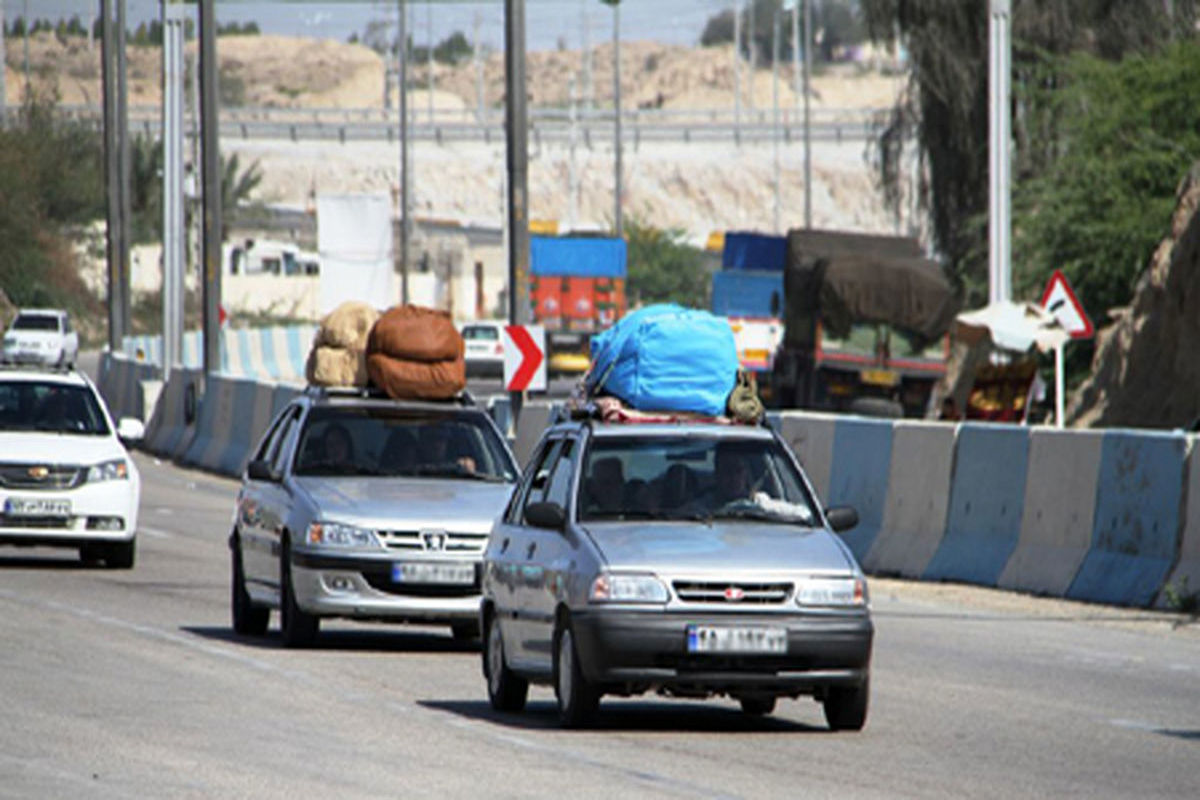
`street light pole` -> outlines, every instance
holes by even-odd
[[[801,0],[804,4],[804,14],[805,18],[804,31],[805,40],[803,45],[804,53],[803,107],[804,129],[804,147],[805,225],[807,229],[812,229],[812,179],[810,89],[812,66],[812,0]]]
[[[989,19],[989,140],[990,144],[989,199],[989,303],[1009,300],[1011,295],[1010,235],[1011,231],[1010,206],[1010,169],[1011,113],[1009,100],[1011,88],[1011,0],[990,0]]]
[[[400,254],[401,280],[401,303],[407,305],[409,302],[409,255],[411,235],[410,204],[410,174],[407,78],[407,0],[399,0],[398,47],[398,94],[400,141]]]
[[[527,187],[528,141],[525,66],[525,0],[505,0],[505,65],[507,192],[508,268],[508,316],[510,325],[523,325],[530,323],[528,281],[530,244],[529,233]],[[511,392],[510,403],[514,418],[519,419],[523,398],[522,392]]]
[[[614,84],[614,225],[616,238],[623,238],[623,216],[622,212],[623,174],[622,159],[623,155],[620,50],[620,0],[603,0],[613,8],[613,45],[614,49],[613,60]]]
[[[773,229],[776,234],[781,233],[781,200],[780,127],[779,74],[781,11],[777,7],[773,14],[772,57],[772,84],[773,102],[772,125],[774,193]]]

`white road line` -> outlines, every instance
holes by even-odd
[[[167,539],[176,538],[177,534],[167,531],[142,525],[138,525],[138,535],[146,535],[152,538],[163,539]]]

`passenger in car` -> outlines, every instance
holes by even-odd
[[[353,442],[349,432],[343,425],[336,423],[330,423],[322,434],[322,464],[337,469],[350,468],[354,463],[354,455]]]
[[[744,454],[728,449],[718,449],[715,457],[714,482],[714,491],[718,507],[725,504],[739,500],[750,500],[753,482],[750,467]]]
[[[622,463],[619,459],[610,457],[598,459],[592,466],[587,485],[587,502],[584,507],[589,511],[605,514],[620,512],[623,502],[625,486]]]
[[[693,471],[684,464],[673,464],[659,479],[659,484],[657,488],[658,505],[660,509],[675,511],[688,511],[697,501],[698,481]]]

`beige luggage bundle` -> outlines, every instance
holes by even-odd
[[[366,366],[366,351],[369,335],[380,313],[364,302],[348,301],[341,304],[322,319],[315,335],[306,365],[306,378],[310,384],[322,386],[344,386],[365,387],[368,382],[368,372]]]
[[[453,398],[466,387],[464,343],[447,312],[411,305],[393,307],[380,316],[371,330],[367,343],[366,369],[372,383],[395,399],[415,399],[438,400]]]

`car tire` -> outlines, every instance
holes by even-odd
[[[868,711],[870,687],[869,677],[856,687],[833,687],[828,690],[823,703],[825,717],[831,730],[836,731],[859,731],[864,727]]]
[[[136,536],[127,542],[121,542],[105,545],[103,555],[105,566],[110,569],[130,569],[134,567],[136,556]]]
[[[280,628],[284,646],[290,648],[305,648],[313,645],[319,630],[319,617],[304,611],[297,604],[293,587],[289,542],[285,538],[280,559]]]
[[[765,716],[771,714],[776,708],[777,698],[773,696],[749,696],[740,698],[740,704],[743,712],[748,715],[755,716]]]
[[[270,609],[254,605],[246,589],[239,538],[235,536],[231,544],[231,613],[233,630],[240,635],[262,636],[266,633],[269,623]]]
[[[460,642],[468,642],[480,639],[480,628],[478,622],[473,622],[458,623],[451,625],[451,631],[453,639]]]
[[[585,727],[592,721],[597,711],[601,693],[583,674],[572,630],[568,621],[563,621],[555,637],[554,662],[554,685],[560,723],[565,727],[572,728]]]
[[[508,668],[498,621],[492,616],[487,621],[483,644],[483,660],[490,704],[494,710],[504,712],[519,712],[524,709],[528,694],[528,681],[518,676]]]

